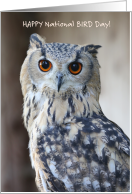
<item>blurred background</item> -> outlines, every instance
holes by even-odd
[[[2,51],[1,55],[2,59],[1,64],[1,192],[33,192],[37,191],[35,183],[35,175],[34,171],[31,167],[29,156],[28,143],[29,139],[28,134],[23,124],[22,113],[22,108],[23,100],[19,78],[21,66],[26,56],[26,51],[28,50],[29,42],[29,38],[32,33],[37,33],[45,37],[47,42],[57,42],[79,44],[98,44],[103,46],[99,50],[98,59],[101,66],[100,70],[101,78],[101,84],[102,88],[100,98],[100,104],[105,115],[111,120],[118,124],[130,138],[130,59],[130,38],[129,13],[121,12],[115,13],[117,12],[85,12],[83,13],[79,12],[63,13],[51,12],[39,13],[25,12],[21,13],[3,12],[1,15],[1,47]],[[45,27],[44,22],[54,22],[56,21],[62,23],[68,23],[72,21],[76,22],[79,21],[98,21],[101,23],[108,23],[110,20],[110,27],[107,28],[101,27],[96,28],[94,24],[91,28],[82,27],[78,28],[76,26],[72,27]],[[23,21],[43,21],[42,27],[28,27],[30,28],[23,27]]]

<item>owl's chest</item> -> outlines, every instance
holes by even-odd
[[[85,154],[86,150],[82,148],[80,142],[81,142],[81,138],[80,131],[76,128],[70,125],[64,126],[55,125],[53,126],[49,126],[42,135],[38,138],[37,143],[38,152],[41,161],[43,160],[44,167],[45,166],[47,166],[47,172],[49,169],[49,174],[52,173],[52,176],[64,182],[65,182],[66,179],[66,183],[65,185],[67,190],[72,191],[74,191],[74,182],[78,182],[79,185],[81,185],[82,177],[82,172],[87,176],[88,172],[86,171],[85,170],[86,166],[86,162],[84,157],[83,155]],[[81,189],[82,185],[80,188],[80,192],[82,190]],[[81,159],[81,164],[80,161],[80,157]]]

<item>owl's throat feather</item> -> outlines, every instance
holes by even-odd
[[[98,114],[101,112],[101,108],[98,101],[95,96],[93,92],[87,91],[85,87],[85,91],[71,92],[71,91],[64,93],[60,93],[56,92],[56,93],[52,92],[52,93],[45,89],[42,93],[37,92],[35,89],[32,93],[28,93],[25,98],[25,103],[24,110],[26,117],[24,118],[26,127],[28,130],[29,134],[30,134],[32,127],[36,121],[34,120],[38,120],[40,122],[39,125],[46,126],[42,129],[44,130],[49,125],[53,125],[51,124],[56,123],[58,125],[62,125],[75,116],[80,117],[91,117],[94,113]],[[34,122],[32,124],[32,120],[33,118]]]
[[[52,95],[50,95],[46,92],[44,92],[46,97],[48,98],[47,104],[44,105],[47,110],[47,115],[52,117],[53,121],[60,121],[60,123],[58,124],[64,123],[65,118],[76,116],[81,117],[91,117],[94,111],[98,115],[101,109],[99,103],[96,99],[94,95],[94,93],[91,93],[87,91],[86,90],[84,94],[84,91],[81,90],[77,92],[69,91],[64,93],[60,93],[60,94],[55,93]]]

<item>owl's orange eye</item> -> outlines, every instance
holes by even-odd
[[[70,64],[68,68],[69,68],[69,70],[72,74],[76,75],[80,73],[82,69],[82,64],[78,62],[74,62]]]
[[[46,72],[50,70],[52,66],[51,62],[47,60],[40,60],[39,63],[39,67],[41,71]]]

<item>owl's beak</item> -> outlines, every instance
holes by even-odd
[[[58,72],[56,76],[58,83],[58,93],[60,90],[60,86],[61,88],[62,82],[63,74],[59,72]]]

